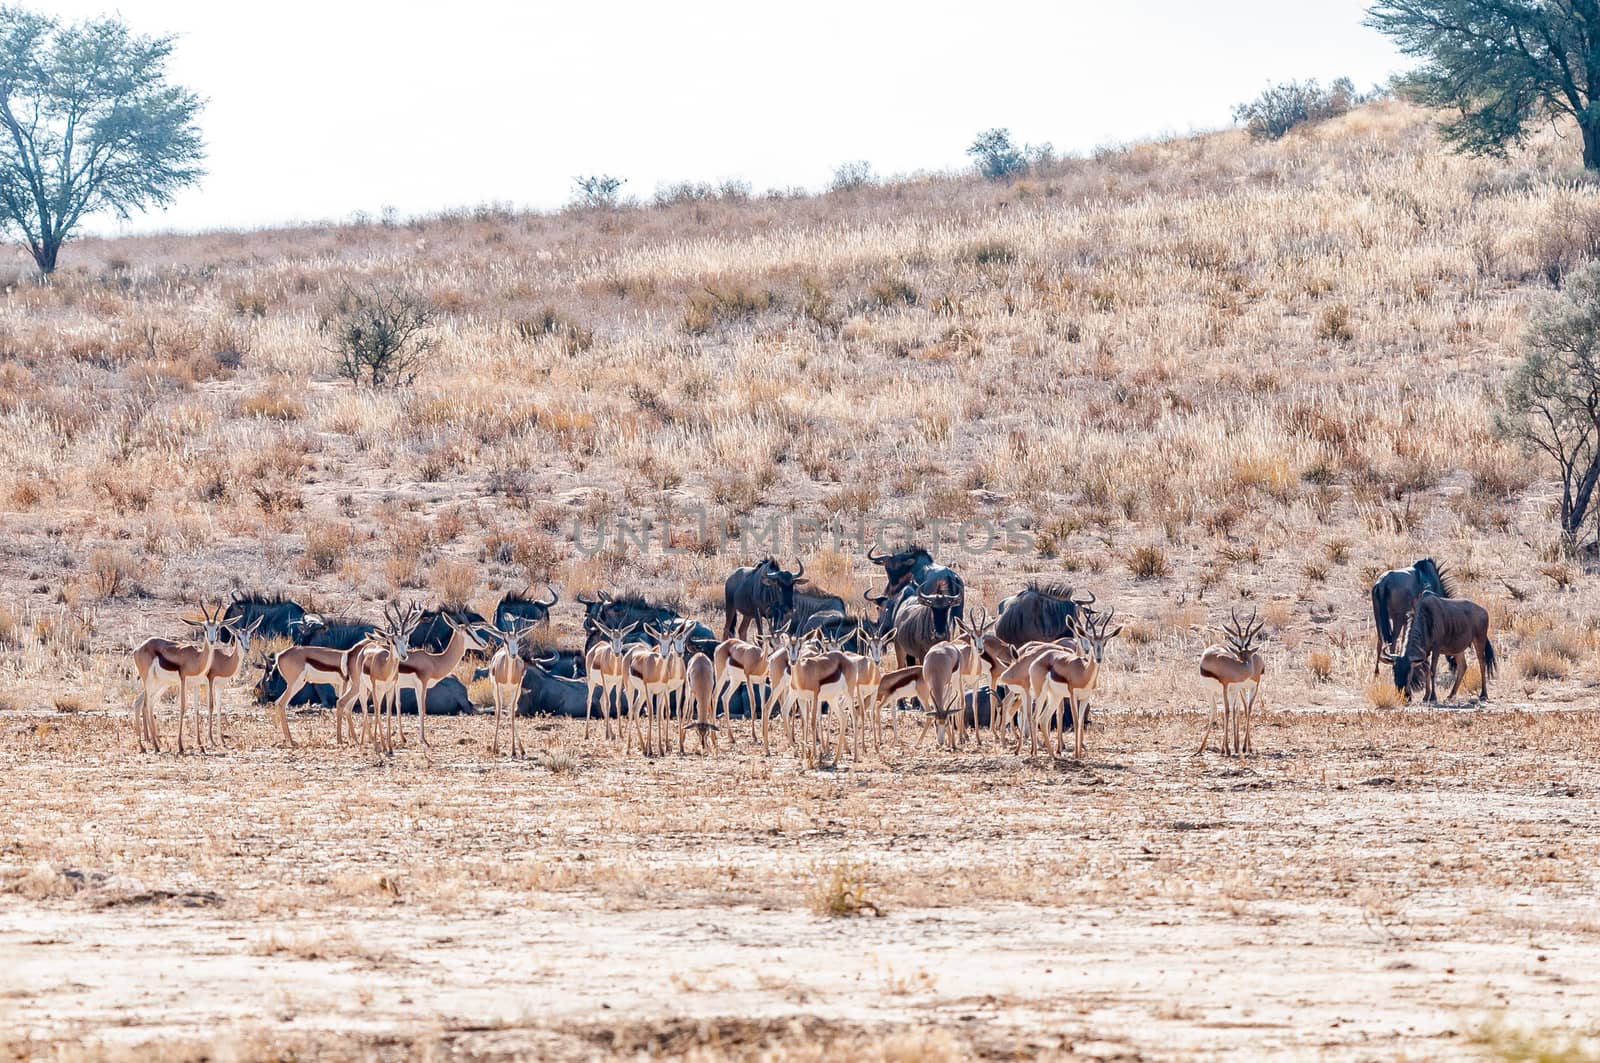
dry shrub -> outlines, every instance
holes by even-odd
[[[492,706],[494,702],[494,680],[486,675],[484,678],[473,680],[468,686],[469,699],[473,705],[481,707]]]
[[[1518,670],[1523,677],[1529,679],[1558,680],[1566,678],[1571,669],[1571,663],[1563,656],[1550,650],[1536,646],[1532,646],[1519,653],[1517,660]]]
[[[1370,680],[1364,688],[1364,694],[1369,704],[1375,708],[1387,710],[1401,707],[1404,703],[1403,695],[1396,689],[1392,678],[1381,675]]]
[[[91,552],[89,563],[89,585],[94,594],[103,599],[115,598],[136,590],[135,576],[140,570],[139,562],[125,549],[117,547],[100,547]]]
[[[1340,303],[1325,308],[1318,319],[1315,330],[1316,338],[1343,344],[1352,342],[1355,338],[1351,310],[1346,304]]]
[[[241,400],[239,406],[241,415],[267,420],[290,422],[301,420],[306,414],[305,407],[298,397],[291,393],[287,384],[282,381],[275,381],[267,387]]]
[[[1332,678],[1334,663],[1334,658],[1331,652],[1324,650],[1316,650],[1309,653],[1307,659],[1307,668],[1314,682],[1319,683],[1326,683]]]
[[[745,319],[774,307],[779,300],[772,290],[752,286],[742,281],[726,280],[709,283],[700,291],[691,294],[685,304],[682,327],[691,334],[702,334],[711,330],[715,325]]]
[[[392,551],[386,555],[383,564],[385,578],[391,588],[396,589],[421,587],[424,583],[420,561],[414,553]]]
[[[22,628],[19,620],[12,608],[4,605],[0,605],[0,648],[11,649],[19,647],[22,642]]]
[[[918,294],[915,288],[901,277],[883,277],[873,282],[868,289],[868,297],[873,304],[882,307],[902,305],[914,305],[918,300]]]
[[[302,568],[312,574],[330,572],[343,563],[353,544],[353,535],[349,527],[342,523],[323,521],[308,522],[304,529],[304,550],[301,562]]]
[[[536,314],[515,320],[512,324],[512,330],[519,338],[530,342],[543,337],[553,337],[566,355],[574,355],[589,350],[594,344],[594,332],[551,306],[546,306]]]
[[[576,773],[581,765],[579,758],[569,750],[562,748],[550,748],[540,752],[538,758],[542,767],[554,774],[563,775]]]
[[[460,606],[470,601],[478,586],[478,571],[473,565],[446,559],[440,561],[433,570],[432,581],[443,603],[452,606]]]
[[[881,917],[884,913],[883,909],[870,898],[869,867],[863,863],[844,860],[830,866],[817,868],[818,877],[807,897],[809,908],[818,915],[831,918],[860,916],[867,913]]]
[[[1168,577],[1171,571],[1170,565],[1164,550],[1159,546],[1151,544],[1135,548],[1127,557],[1127,563],[1130,573],[1137,579],[1145,580]]]
[[[86,705],[83,699],[75,693],[65,692],[53,695],[52,704],[57,713],[74,714],[84,711]]]

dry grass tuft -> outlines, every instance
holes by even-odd
[[[807,898],[810,909],[817,914],[828,918],[853,917],[868,914],[881,917],[885,912],[871,897],[870,869],[865,863],[843,860],[817,870],[817,878]]]
[[[1145,580],[1164,578],[1171,574],[1171,566],[1165,552],[1161,547],[1152,544],[1138,547],[1128,554],[1127,565],[1130,572],[1136,579]]]
[[[1396,688],[1391,678],[1381,674],[1368,682],[1363,690],[1367,703],[1376,709],[1387,710],[1401,708],[1405,703],[1403,696]]]
[[[1332,679],[1334,667],[1334,658],[1332,653],[1326,650],[1314,650],[1307,655],[1307,669],[1315,683],[1325,683]]]

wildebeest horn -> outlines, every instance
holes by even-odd
[[[888,553],[877,553],[875,544],[868,548],[867,558],[871,563],[880,564],[894,556]]]
[[[586,606],[590,606],[598,604],[597,600],[585,597],[580,594],[576,594],[574,600],[577,602]]]
[[[1087,591],[1088,598],[1078,598],[1075,591],[1072,595],[1072,600],[1082,606],[1092,605],[1097,599],[1093,591]]]
[[[548,609],[553,607],[559,600],[559,596],[553,585],[547,583],[547,590],[550,595],[549,601],[537,603]]]
[[[798,559],[798,567],[794,574],[794,580],[797,581],[803,577],[804,573],[804,564],[802,559]]]

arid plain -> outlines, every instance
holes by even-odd
[[[1496,437],[1493,418],[1530,309],[1600,244],[1600,195],[1562,169],[1572,147],[1549,134],[1509,160],[1465,160],[1441,149],[1424,112],[1393,102],[1370,105],[1268,145],[1234,131],[1105,151],[1002,184],[940,175],[807,197],[683,191],[654,206],[527,215],[491,208],[413,222],[78,242],[48,287],[17,279],[0,304],[0,679],[0,1047],[16,1058],[925,1058],[1279,1056],[1350,1058],[1588,1058],[1600,1029],[1595,690],[1600,630],[1590,571],[1556,551],[1549,473]],[[910,717],[884,754],[808,772],[787,752],[765,758],[737,724],[719,754],[625,758],[571,721],[530,720],[528,761],[491,757],[487,716],[440,720],[433,749],[386,757],[333,747],[330,719],[302,712],[290,751],[243,687],[227,691],[229,749],[195,756],[134,752],[130,649],[201,597],[268,588],[327,612],[376,616],[391,598],[492,603],[502,591],[550,582],[562,591],[548,639],[580,643],[574,595],[627,586],[671,599],[720,630],[721,580],[758,545],[718,528],[770,529],[817,583],[855,601],[880,573],[853,543],[793,541],[830,520],[921,537],[988,608],[1032,578],[1071,581],[1126,618],[1108,657],[1084,762],[918,746]],[[1372,675],[1371,578],[1430,554],[1489,612],[1502,665],[1488,705],[1401,706]],[[442,310],[435,357],[412,387],[373,393],[336,380],[318,310],[343,282],[413,286]],[[1194,757],[1209,698],[1194,661],[1234,604],[1266,618],[1268,671],[1253,758]],[[1015,530],[1024,545],[944,537],[935,524]]]

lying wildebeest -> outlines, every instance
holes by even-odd
[[[571,718],[584,718],[589,700],[589,689],[584,682],[552,673],[536,663],[529,665],[523,676],[516,710],[522,715],[553,715]],[[433,702],[430,695],[430,710]]]
[[[486,625],[485,618],[469,607],[460,605],[450,606],[442,605],[423,612],[409,641],[409,648],[438,653],[444,650],[452,638],[453,630],[446,616],[456,624],[469,626]],[[469,650],[469,656],[483,657],[482,651]]]
[[[294,638],[297,628],[306,619],[307,612],[300,604],[281,595],[254,592],[234,593],[223,618],[230,624],[242,628],[259,621],[254,638],[262,641],[274,638]]]
[[[504,632],[510,632],[515,624],[538,624],[548,621],[550,611],[559,600],[559,595],[552,586],[547,585],[550,597],[546,600],[531,598],[531,588],[520,592],[507,592],[496,606],[494,617],[494,628]]]
[[[376,631],[374,625],[357,619],[308,615],[293,626],[291,637],[296,645],[323,647],[347,650]],[[264,663],[262,678],[256,686],[257,699],[264,703],[275,701],[287,688],[287,683],[277,669],[275,660],[269,657]],[[290,702],[291,706],[315,703],[323,707],[334,707],[338,691],[326,684],[307,684],[298,691]]]
[[[523,641],[519,643],[519,654],[530,668],[536,662],[543,662],[544,671],[562,678],[582,678],[584,674],[584,656],[582,651],[559,648],[532,641]],[[478,680],[489,677],[489,669],[485,667],[474,668],[473,679]]]
[[[349,618],[325,618],[308,615],[295,629],[295,644],[347,650],[375,632],[375,626],[367,622]],[[428,690],[428,714],[457,714],[473,712],[465,686],[452,675]],[[287,686],[273,659],[265,660],[262,676],[255,689],[256,697],[264,703],[272,702],[282,695]],[[324,708],[336,705],[338,691],[328,684],[308,683],[296,693],[289,705],[294,706],[314,703]],[[416,700],[413,692],[407,689],[400,691],[400,712],[416,714]]]
[[[1087,621],[1094,611],[1090,607],[1095,600],[1092,591],[1086,599],[1077,597],[1073,588],[1062,584],[1029,583],[1022,591],[1000,602],[1001,611],[994,630],[997,636],[1012,647],[1019,647],[1029,642],[1055,641],[1075,633],[1075,624],[1081,618]]]
[[[709,656],[714,653],[719,641],[709,627],[699,622],[687,621],[673,608],[650,601],[636,591],[614,596],[602,591],[594,600],[577,595],[576,600],[585,606],[584,629],[586,633],[585,653],[605,637],[596,629],[597,623],[611,629],[622,629],[635,625],[625,639],[627,643],[655,644],[654,638],[643,631],[648,626],[659,630],[674,629],[682,622],[690,623],[686,653],[703,652]]]
[[[929,648],[950,638],[954,632],[957,607],[961,600],[956,594],[938,593],[919,587],[915,592],[902,598],[895,611],[892,623],[898,660],[901,668],[919,664]]]
[[[1470,648],[1477,656],[1482,676],[1480,700],[1488,701],[1487,681],[1496,671],[1496,655],[1489,637],[1489,620],[1487,610],[1473,602],[1441,597],[1425,590],[1418,599],[1403,653],[1392,657],[1395,686],[1409,699],[1420,691],[1429,703],[1437,701],[1435,678],[1438,658],[1442,655],[1463,653]],[[1465,669],[1455,668],[1455,680],[1448,697],[1454,699],[1462,681]]]
[[[1448,577],[1431,558],[1421,558],[1410,567],[1384,572],[1374,583],[1370,591],[1377,634],[1377,654],[1372,675],[1376,676],[1387,654],[1392,654],[1397,640],[1401,637],[1421,595],[1426,591],[1446,600],[1454,596],[1454,589]],[[1457,669],[1457,661],[1450,657],[1451,669]]]
[[[795,583],[804,575],[803,561],[793,573],[782,569],[774,558],[768,557],[754,565],[742,567],[734,571],[725,581],[725,623],[724,638],[745,638],[752,620],[759,636],[786,624],[795,606]]]

